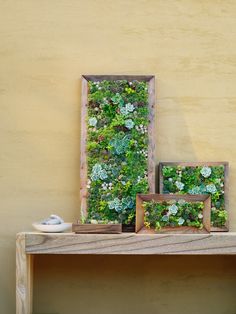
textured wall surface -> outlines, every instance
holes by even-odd
[[[78,192],[79,188],[79,127],[80,105],[80,75],[85,74],[155,74],[157,78],[157,161],[181,160],[192,161],[209,160],[213,161],[228,160],[230,164],[230,231],[236,231],[236,211],[234,207],[236,200],[236,141],[236,1],[200,0],[118,0],[114,1],[104,0],[60,0],[20,1],[0,0],[0,219],[1,223],[0,234],[0,313],[11,314],[15,313],[15,234],[20,231],[31,230],[31,222],[43,218],[53,212],[63,216],[67,221],[75,221],[79,212]],[[127,257],[97,257],[90,261],[88,257],[42,257],[36,258],[34,312],[38,314],[69,314],[78,313],[77,307],[84,313],[156,313],[160,314],[197,313],[236,314],[236,270],[234,257],[201,257],[197,258],[167,257],[141,257],[136,259]]]

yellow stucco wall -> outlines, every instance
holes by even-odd
[[[11,314],[15,313],[15,233],[31,229],[31,222],[41,219],[53,212],[63,216],[66,221],[75,221],[79,212],[78,194],[79,188],[79,126],[80,104],[80,75],[85,74],[155,74],[157,78],[157,161],[180,160],[192,161],[209,160],[213,161],[226,160],[230,161],[230,231],[236,231],[235,191],[236,187],[236,68],[236,1],[196,0],[93,0],[59,0],[24,0],[18,1],[0,0],[0,224],[0,314]],[[51,257],[41,256],[36,259],[34,312],[38,314],[54,313],[67,314],[81,313],[88,314],[125,313],[174,314],[179,313],[236,314],[236,282],[235,257],[137,257],[96,257],[92,261],[87,257]]]

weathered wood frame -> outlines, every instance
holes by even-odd
[[[148,181],[150,194],[155,192],[155,76],[151,75],[82,75],[82,90],[81,113],[81,138],[80,179],[80,205],[82,218],[87,216],[87,198],[88,194],[87,187],[87,151],[86,147],[87,131],[87,121],[88,93],[88,81],[117,80],[123,80],[132,81],[136,80],[140,81],[144,81],[148,83],[149,105],[149,119],[148,136],[149,140],[148,155]]]
[[[159,165],[159,190],[158,188],[159,193],[163,193],[164,191],[163,177],[162,172],[162,168],[165,166],[175,166],[173,167],[180,166],[190,167],[205,166],[210,166],[208,167],[214,166],[218,166],[223,165],[224,167],[224,195],[225,209],[228,213],[228,194],[229,188],[228,184],[229,168],[229,163],[225,161],[221,162],[160,162]],[[211,231],[214,232],[225,232],[229,231],[229,219],[227,219],[226,224],[224,227],[211,227]]]
[[[181,195],[159,194],[138,194],[136,197],[136,227],[135,229],[136,233],[147,233],[145,234],[161,233],[209,233],[211,227],[210,223],[211,203],[211,199],[209,195]],[[145,228],[144,223],[144,211],[143,202],[146,201],[152,201],[152,200],[157,202],[174,200],[178,201],[178,200],[182,199],[188,202],[204,202],[203,215],[203,228],[201,229],[193,227],[184,226],[180,227],[162,227],[160,231],[156,231],[152,229]]]
[[[103,234],[107,234],[105,233],[112,234],[117,234],[122,233],[122,224],[81,224],[77,223],[79,224],[73,224],[72,228],[73,232],[74,232],[78,234],[89,234],[87,233],[94,234],[98,233]]]

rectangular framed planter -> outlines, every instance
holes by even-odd
[[[91,166],[88,165],[88,160],[92,160],[88,150],[88,138],[90,130],[88,125],[89,111],[91,117],[91,106],[89,106],[90,100],[89,96],[90,84],[101,84],[105,81],[111,82],[124,80],[131,84],[136,81],[141,82],[145,82],[147,85],[148,105],[147,103],[148,113],[148,123],[147,136],[148,140],[147,159],[147,164],[146,171],[147,175],[148,191],[139,191],[139,193],[146,192],[155,193],[155,133],[154,129],[155,123],[155,77],[151,75],[82,75],[82,91],[81,114],[81,147],[80,170],[80,201],[81,215],[83,219],[88,217],[89,211],[92,207],[88,205],[91,191],[87,190],[91,176]],[[97,233],[100,229],[104,231],[105,225],[93,224],[81,225],[83,224],[79,223],[74,225],[74,230],[87,230],[87,234],[92,232],[94,227]],[[135,227],[134,223],[123,225],[123,231],[134,232]],[[95,120],[99,120],[98,114],[95,110],[93,115]],[[105,191],[100,187],[98,194],[97,192],[98,197]],[[92,210],[99,213],[101,212],[95,205]],[[134,197],[133,212],[135,216],[135,197]],[[111,230],[111,224],[107,225],[107,230]],[[136,106],[131,104],[131,108]],[[95,121],[95,129],[97,122]],[[119,196],[121,200],[123,196]],[[124,221],[118,219],[119,222]],[[139,110],[135,108],[134,111]],[[109,159],[111,157],[107,154]],[[112,102],[110,97],[109,101]],[[114,226],[118,226],[115,223]],[[96,110],[98,110],[97,106]]]
[[[159,167],[159,193],[163,193],[166,194],[170,193],[175,194],[180,192],[174,192],[169,189],[167,189],[165,183],[167,179],[163,174],[163,167],[171,167],[175,168],[179,167],[202,168],[202,167],[214,169],[210,167],[215,167],[224,166],[223,174],[222,183],[223,186],[219,188],[219,185],[217,184],[219,192],[221,193],[220,199],[222,203],[222,210],[226,212],[226,216],[228,209],[228,184],[229,162],[160,162]],[[211,230],[213,232],[223,232],[229,230],[229,223],[227,218],[223,225],[214,225],[214,221],[216,214],[212,211],[212,215]],[[211,171],[210,175],[206,173],[205,179],[201,174],[202,181],[206,180],[207,181],[210,176],[213,175]],[[200,189],[199,193],[196,191],[194,191],[194,194],[204,194],[213,195],[205,191],[201,191]],[[213,199],[211,205],[213,211],[215,209],[215,203]],[[190,195],[187,191],[185,195]],[[181,194],[184,191],[180,191]],[[183,178],[183,183],[185,183]],[[220,212],[218,210],[218,215]],[[214,188],[215,184],[213,187]]]
[[[146,234],[165,233],[174,233],[178,234],[189,233],[210,233],[210,223],[211,203],[211,199],[209,195],[174,195],[152,194],[138,194],[136,197],[136,233]],[[167,201],[178,201],[183,199],[184,201],[193,203],[196,202],[203,202],[204,206],[203,211],[203,217],[202,219],[203,223],[203,227],[204,228],[200,229],[196,227],[186,226],[179,226],[173,227],[169,226],[161,227],[161,229],[157,231],[153,228],[150,229],[146,227],[144,223],[145,211],[143,206],[143,202],[153,201],[159,203]]]

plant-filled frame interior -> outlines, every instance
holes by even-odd
[[[188,194],[192,195],[203,194],[209,194],[211,197],[211,225],[214,227],[225,227],[227,220],[227,212],[225,208],[225,165],[199,165],[193,166],[171,165],[163,165],[161,168],[161,173],[163,184],[163,191],[160,191],[166,194]]]
[[[87,155],[87,216],[83,222],[88,223],[115,223],[120,222],[124,224],[135,224],[136,193],[146,193],[149,191],[148,176],[148,150],[149,140],[148,136],[149,116],[149,105],[148,82],[139,80],[128,80],[124,79],[110,80],[105,79],[100,81],[92,80],[88,80],[88,94],[87,115],[86,119],[87,129],[86,149]]]
[[[203,228],[203,213],[204,203],[200,201],[198,202],[189,202],[182,199],[178,200],[154,201],[143,201],[144,215],[144,226],[149,229],[152,228],[156,230],[156,231],[160,230],[164,227],[178,227],[182,226],[195,227],[201,229]]]

